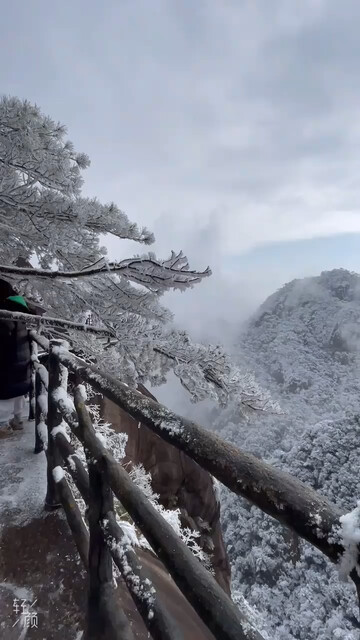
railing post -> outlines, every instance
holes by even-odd
[[[71,489],[65,477],[64,472],[62,467],[56,467],[53,474],[58,490],[62,505],[64,509],[66,517],[81,559],[86,569],[88,569],[89,545],[89,534],[78,505],[74,497]]]
[[[99,521],[99,513],[101,516],[100,525],[105,541],[115,563],[118,567],[136,606],[152,638],[159,640],[184,640],[183,634],[178,628],[176,622],[159,600],[156,591],[139,561],[127,535],[117,522],[113,506],[113,501],[111,493],[103,499],[103,491],[99,498],[103,500],[101,511],[106,511],[108,505],[110,509],[105,515],[100,513],[99,505],[95,502],[96,512],[92,509],[87,511],[87,518],[90,522],[92,532],[95,536]],[[85,452],[89,449],[92,453],[90,460],[87,454],[88,466],[93,468],[92,481],[96,481],[95,488],[99,489],[100,483],[104,483],[103,474],[95,460],[91,446],[87,446],[90,437],[90,443],[96,435],[88,412],[84,402],[83,392],[78,385],[74,391],[76,413],[69,414],[68,408],[65,412],[70,428],[83,445]],[[56,433],[56,439],[57,445],[72,477],[86,504],[89,505],[90,482],[89,477],[82,464],[75,454],[73,446],[66,440],[62,433]],[[94,597],[89,603],[90,613],[94,617],[98,618],[99,599],[96,592],[101,592],[100,581],[97,577],[98,560],[94,551],[94,545],[91,550],[95,560],[91,567],[95,573],[95,578],[91,584]],[[105,612],[99,615],[112,616],[113,609],[108,605]],[[93,620],[89,614],[88,626],[97,630]],[[119,605],[115,603],[116,619],[119,614]],[[65,410],[64,405],[60,402],[60,410]],[[111,598],[116,597],[116,593],[110,592]],[[100,474],[98,479],[94,478],[96,472]],[[74,528],[68,519],[70,527],[74,532]],[[108,491],[105,480],[104,491]],[[92,490],[93,501],[96,491]],[[101,544],[100,532],[97,533]],[[107,580],[109,584],[111,576],[109,575]],[[122,637],[127,637],[123,630]],[[109,629],[113,629],[113,621]]]
[[[61,388],[66,394],[67,384],[67,370],[65,366],[60,363],[56,349],[64,345],[64,342],[60,340],[51,340],[49,346],[49,351],[48,368],[49,374],[48,397],[48,437],[47,460],[47,492],[45,502],[45,510],[52,510],[61,506],[61,504],[58,487],[54,480],[53,473],[53,469],[62,464],[62,458],[58,449],[54,438],[52,434],[53,429],[60,426],[63,421],[55,395],[61,393]]]
[[[114,513],[114,503],[112,491],[105,480],[97,462],[93,458],[89,451],[85,449],[87,458],[89,477],[89,490],[88,519],[90,535],[89,556],[89,585],[87,619],[85,634],[85,640],[135,640],[126,618],[120,606],[114,585],[112,556],[104,537],[102,522],[108,512]]]
[[[36,371],[35,366],[37,359],[37,354],[38,350],[37,347],[37,343],[33,340],[31,340],[31,384],[29,394],[29,413],[28,420],[32,422],[35,418],[35,381]]]
[[[105,481],[96,463],[88,461],[89,471],[89,482],[90,486],[88,519],[90,532],[89,565],[89,586],[87,620],[85,636],[85,640],[132,640],[133,636],[118,602],[113,580],[112,557],[107,544],[104,539],[101,523],[106,514],[114,509],[112,491]]]
[[[43,365],[38,364],[36,365],[35,382],[35,444],[34,453],[36,454],[47,449],[48,437],[47,428],[46,428],[48,408],[48,373],[46,369]]]

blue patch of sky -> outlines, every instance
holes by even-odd
[[[256,247],[248,252],[238,255],[233,255],[225,259],[225,268],[249,272],[252,269],[256,270],[269,269],[273,272],[284,274],[284,281],[297,277],[316,276],[322,271],[337,268],[343,268],[353,271],[360,272],[360,234],[344,234],[334,236],[276,243]]]

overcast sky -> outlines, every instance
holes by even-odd
[[[214,278],[188,294],[168,297],[178,319],[196,333],[221,334],[225,342],[235,325],[266,295],[287,280],[341,265],[359,271],[360,193],[360,4],[357,0],[107,0],[1,1],[0,47],[0,90],[37,102],[46,113],[68,125],[69,136],[80,151],[88,152],[93,162],[86,174],[85,192],[106,201],[114,200],[135,220],[152,228],[157,236],[156,252],[166,258],[170,249],[184,248],[195,267],[213,266]],[[119,250],[113,243],[109,245],[113,255]]]

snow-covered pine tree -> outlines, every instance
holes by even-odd
[[[354,584],[344,581],[341,575],[342,564],[336,567],[312,546],[244,500],[240,500],[228,491],[222,488],[221,497],[224,531],[233,573],[233,585],[235,598],[244,597],[250,606],[255,606],[263,620],[259,620],[259,630],[265,624],[270,637],[280,640],[307,640],[312,637],[321,640],[360,640],[359,608]],[[358,467],[360,446],[359,442],[360,416],[355,415],[332,421],[323,421],[308,427],[289,452],[278,450],[273,455],[272,464],[290,472],[296,477],[314,488],[333,502],[342,511],[355,509],[360,487],[359,475],[353,471]]]
[[[131,385],[148,382],[162,384],[171,368],[195,401],[210,397],[225,405],[231,396],[237,399],[239,410],[273,408],[270,398],[260,390],[252,376],[242,373],[219,347],[192,343],[186,332],[176,330],[171,323],[171,313],[158,302],[162,294],[170,289],[183,290],[196,284],[211,274],[209,267],[203,272],[190,270],[187,258],[181,253],[172,253],[168,260],[160,260],[151,252],[115,262],[108,262],[106,250],[101,244],[107,234],[149,245],[155,240],[149,229],[137,227],[114,203],[103,205],[96,199],[85,198],[81,194],[83,179],[81,173],[91,163],[85,154],[75,152],[73,145],[67,140],[65,127],[44,116],[38,107],[16,98],[3,97],[0,105],[0,276],[11,281],[19,292],[42,303],[48,314],[42,319],[44,328],[50,336],[55,334],[58,326],[66,326],[73,346]],[[16,266],[19,257],[30,262],[33,267]],[[93,325],[85,324],[90,311]],[[26,321],[36,323],[35,319],[28,316]],[[78,327],[69,326],[75,321]]]

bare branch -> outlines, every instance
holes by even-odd
[[[187,258],[181,252],[175,256],[173,251],[170,260],[158,261],[151,257],[136,257],[117,262],[108,262],[104,259],[100,259],[96,263],[82,269],[74,271],[47,270],[43,269],[18,267],[11,265],[0,265],[0,273],[21,276],[29,276],[38,278],[59,279],[72,279],[88,277],[108,272],[114,272],[119,273],[128,279],[156,291],[170,289],[183,289],[199,282],[204,278],[212,275],[209,267],[202,272],[190,270]]]

